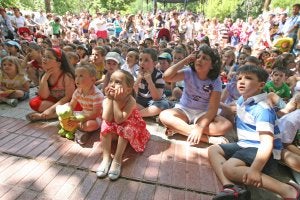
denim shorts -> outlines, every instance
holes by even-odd
[[[155,100],[148,101],[144,101],[140,99],[137,99],[137,103],[144,107],[145,108],[151,106],[155,106],[162,110],[164,110],[170,108],[170,104],[169,104],[168,100],[167,100],[163,98],[163,99],[155,101]]]
[[[22,101],[28,99],[29,97],[29,92],[24,92],[24,93],[23,97],[22,97],[18,99]]]
[[[249,167],[253,162],[256,156],[257,152],[258,149],[254,147],[243,148],[241,147],[236,143],[230,143],[226,144],[220,144],[220,146],[223,150],[225,154],[225,159],[234,158],[238,159],[242,161]],[[274,172],[278,171],[278,161],[274,159],[272,155],[271,155],[269,159],[265,165],[262,171],[264,173],[268,175],[272,175],[275,173]]]

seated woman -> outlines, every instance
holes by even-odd
[[[217,114],[220,102],[222,87],[222,83],[219,75],[220,73],[221,61],[218,53],[206,45],[201,45],[198,52],[194,52],[184,59],[166,70],[163,76],[164,80],[170,82],[174,82],[184,80],[185,87],[181,99],[175,106],[175,108],[165,110],[160,113],[160,120],[167,128],[166,135],[172,135],[176,132],[188,136],[187,141],[193,144],[197,144],[201,141],[215,144],[226,143],[228,142],[226,138],[222,137],[226,132],[232,129],[232,124],[226,119],[218,115]],[[193,65],[192,67],[181,69],[187,64]]]
[[[26,115],[27,120],[33,122],[35,121],[52,119],[57,117],[55,109],[57,105],[61,105],[66,103],[70,101],[75,89],[74,73],[69,63],[65,54],[61,49],[57,48],[45,49],[45,51],[42,60],[42,67],[45,72],[42,76],[39,84],[38,95],[30,100],[29,105],[35,112]]]

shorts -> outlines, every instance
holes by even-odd
[[[184,112],[187,117],[189,121],[189,124],[196,124],[196,123],[200,117],[204,115],[207,112],[203,110],[196,110],[188,108],[182,105],[177,103],[174,108],[176,108]]]
[[[254,147],[243,148],[241,147],[236,143],[230,143],[226,144],[221,144],[219,145],[223,150],[225,154],[225,159],[234,158],[238,159],[242,161],[249,167],[253,162],[256,156],[257,152],[258,149]],[[278,161],[274,159],[272,155],[271,156],[265,165],[262,171],[264,173],[268,175],[271,175],[278,170]]]
[[[161,109],[162,110],[164,110],[170,108],[170,106],[169,102],[165,99],[163,99],[155,101],[154,100],[148,101],[143,101],[143,100],[138,98],[137,101],[137,103],[144,107],[145,108],[151,106],[155,106]]]
[[[54,97],[50,96],[46,99],[41,98],[40,96],[37,96],[35,97],[31,99],[30,98],[29,104],[32,110],[37,111],[38,113],[39,108],[41,105],[43,101],[48,101],[54,103],[58,102],[58,100]]]

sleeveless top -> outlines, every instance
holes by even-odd
[[[51,96],[57,99],[58,100],[64,97],[65,95],[64,78],[64,73],[61,73],[56,82],[52,85],[50,85],[49,81],[48,84],[50,92],[50,96]],[[60,79],[62,79],[62,86],[60,85],[59,84]]]

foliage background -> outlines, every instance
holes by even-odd
[[[0,6],[7,7],[11,7],[13,6],[18,7],[22,10],[30,10],[34,11],[45,10],[45,6],[48,2],[53,13],[64,14],[67,12],[78,13],[82,11],[88,11],[93,14],[98,11],[102,12],[115,11],[119,11],[123,14],[142,12],[152,12],[153,8],[153,0],[115,0],[113,1],[103,0],[35,0],[0,0]],[[204,13],[208,18],[217,17],[222,20],[226,17],[239,18],[245,19],[246,17],[250,15],[255,17],[262,13],[262,9],[265,1],[259,0],[199,0],[199,1],[187,4],[186,10],[198,13]],[[184,10],[184,3],[157,3],[158,10],[166,11],[175,10],[180,11]],[[289,8],[296,2],[293,0],[272,0],[270,6],[271,9],[276,7]]]

